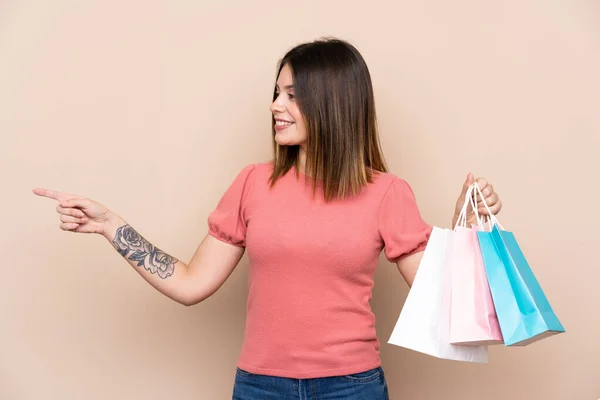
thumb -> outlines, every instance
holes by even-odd
[[[475,180],[473,174],[469,172],[465,181],[463,185],[463,194],[465,194],[470,186],[475,182]]]

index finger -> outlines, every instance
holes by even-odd
[[[482,190],[486,187],[488,186],[488,182],[485,178],[481,177],[480,177],[476,179],[476,181],[478,185],[480,190]]]
[[[35,188],[37,189],[33,189],[33,193],[39,196],[44,197],[50,198],[59,201],[61,201],[70,199],[77,196],[75,196],[67,193],[39,188]]]

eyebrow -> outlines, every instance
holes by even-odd
[[[289,89],[293,89],[294,87],[294,85],[288,85],[284,86],[284,89],[289,90]],[[279,90],[279,85],[276,84],[276,89]]]

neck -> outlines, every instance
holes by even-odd
[[[298,157],[298,168],[299,172],[306,175],[306,151],[304,147],[305,146],[300,146]]]

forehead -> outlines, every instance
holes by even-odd
[[[287,64],[285,65],[284,65],[280,72],[277,82],[278,86],[281,87],[293,84],[293,78],[291,69]]]

